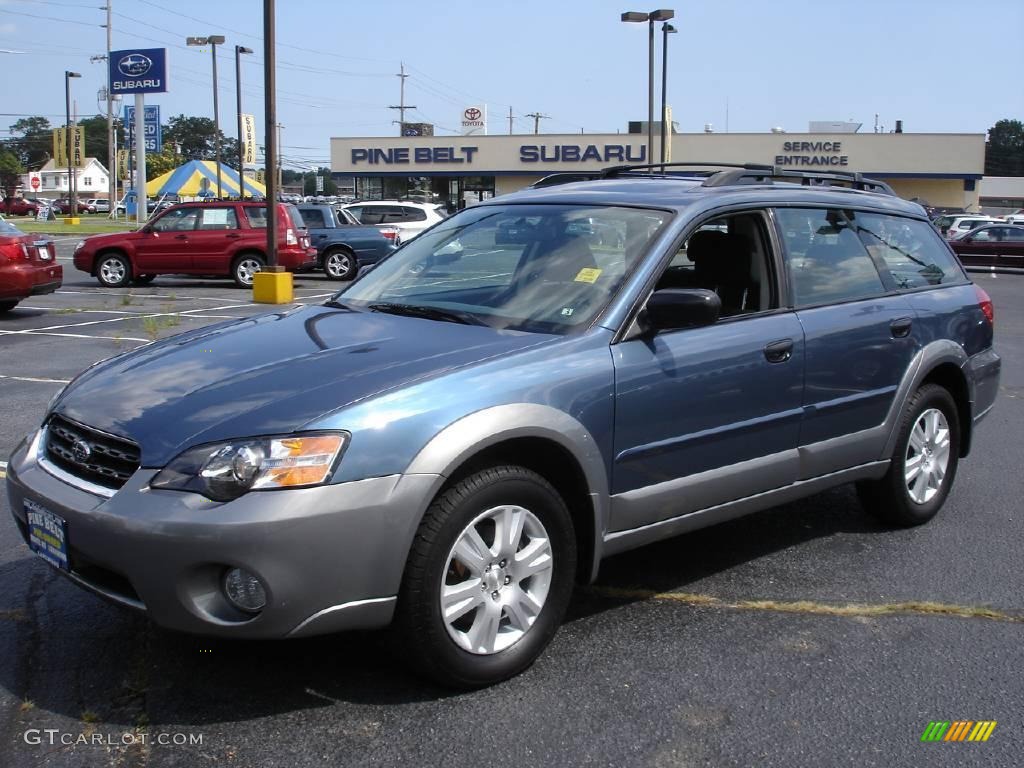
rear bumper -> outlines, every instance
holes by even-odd
[[[971,402],[971,410],[972,422],[977,425],[991,410],[997,397],[1001,372],[1001,359],[994,349],[990,348],[969,358],[963,368],[968,383]]]
[[[31,295],[50,293],[58,289],[62,285],[63,271],[62,265],[52,262],[39,264],[35,263],[18,265],[4,270],[0,290],[0,299],[23,299]]]

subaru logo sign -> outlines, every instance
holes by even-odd
[[[166,48],[152,49],[126,50],[111,52],[109,62],[110,89],[115,94],[167,92],[166,73]]]
[[[80,464],[84,464],[88,461],[92,454],[92,449],[89,443],[80,438],[75,440],[72,447],[72,454],[75,460]]]
[[[147,57],[137,53],[133,53],[118,60],[118,69],[123,75],[131,77],[137,77],[146,74],[152,66],[152,61]]]

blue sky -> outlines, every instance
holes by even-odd
[[[532,132],[531,111],[552,116],[540,122],[542,133],[625,132],[628,121],[647,118],[647,25],[620,23],[621,11],[651,9],[622,0],[405,1],[278,0],[278,94],[286,165],[327,164],[329,137],[394,135],[399,95],[398,62],[407,65],[406,102],[417,107],[406,119],[435,123],[440,134],[453,132],[464,105],[487,103],[492,133],[507,133],[511,105],[516,133]],[[1023,0],[771,0],[666,0],[679,33],[670,37],[668,99],[683,132],[701,131],[707,122],[717,131],[729,132],[805,131],[809,120],[853,119],[873,131],[876,112],[887,130],[900,118],[909,132],[983,132],[1000,118],[1024,119],[1024,48],[1018,39],[1024,20]],[[262,1],[253,0],[113,0],[114,48],[168,47],[170,92],[146,100],[160,105],[164,117],[180,113],[212,116],[210,52],[184,46],[186,35],[224,34],[227,39],[219,58],[222,129],[234,136],[234,44],[257,49],[242,65],[244,110],[255,113],[262,132]],[[0,51],[3,70],[0,138],[20,114],[43,114],[62,123],[65,68],[83,73],[73,89],[81,115],[96,112],[96,92],[105,82],[104,66],[88,59],[105,51],[103,0],[0,0]]]

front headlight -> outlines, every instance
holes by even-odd
[[[186,450],[160,471],[150,484],[154,488],[196,492],[216,501],[230,501],[249,491],[313,486],[326,482],[348,442],[349,434],[340,432],[238,440],[200,446]]]
[[[76,252],[85,246],[85,241],[79,241],[76,245],[74,250]]]

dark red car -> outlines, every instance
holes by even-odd
[[[0,210],[8,215],[26,215],[35,216],[38,211],[38,206],[33,202],[20,197],[10,197],[0,202]]]
[[[53,242],[23,233],[9,222],[0,220],[0,313],[10,311],[21,301],[29,296],[54,292],[62,285],[62,267],[56,263],[56,255]]]
[[[1005,225],[993,224],[979,227],[958,238],[948,241],[964,265],[975,266],[1024,268],[1024,226],[1007,224]]]
[[[71,203],[69,198],[58,198],[51,203],[52,210],[58,214],[67,213],[71,211]],[[75,208],[78,214],[82,214],[92,212],[83,199],[76,199]]]
[[[146,284],[159,274],[177,274],[232,277],[239,286],[251,287],[254,274],[266,265],[266,226],[267,204],[262,202],[218,201],[177,204],[160,213],[138,231],[90,237],[78,244],[74,257],[75,268],[95,276],[105,287],[121,287],[131,283]],[[300,213],[292,204],[277,203],[278,242],[277,262],[289,271],[297,271],[315,266],[317,249],[311,247],[309,237]]]

